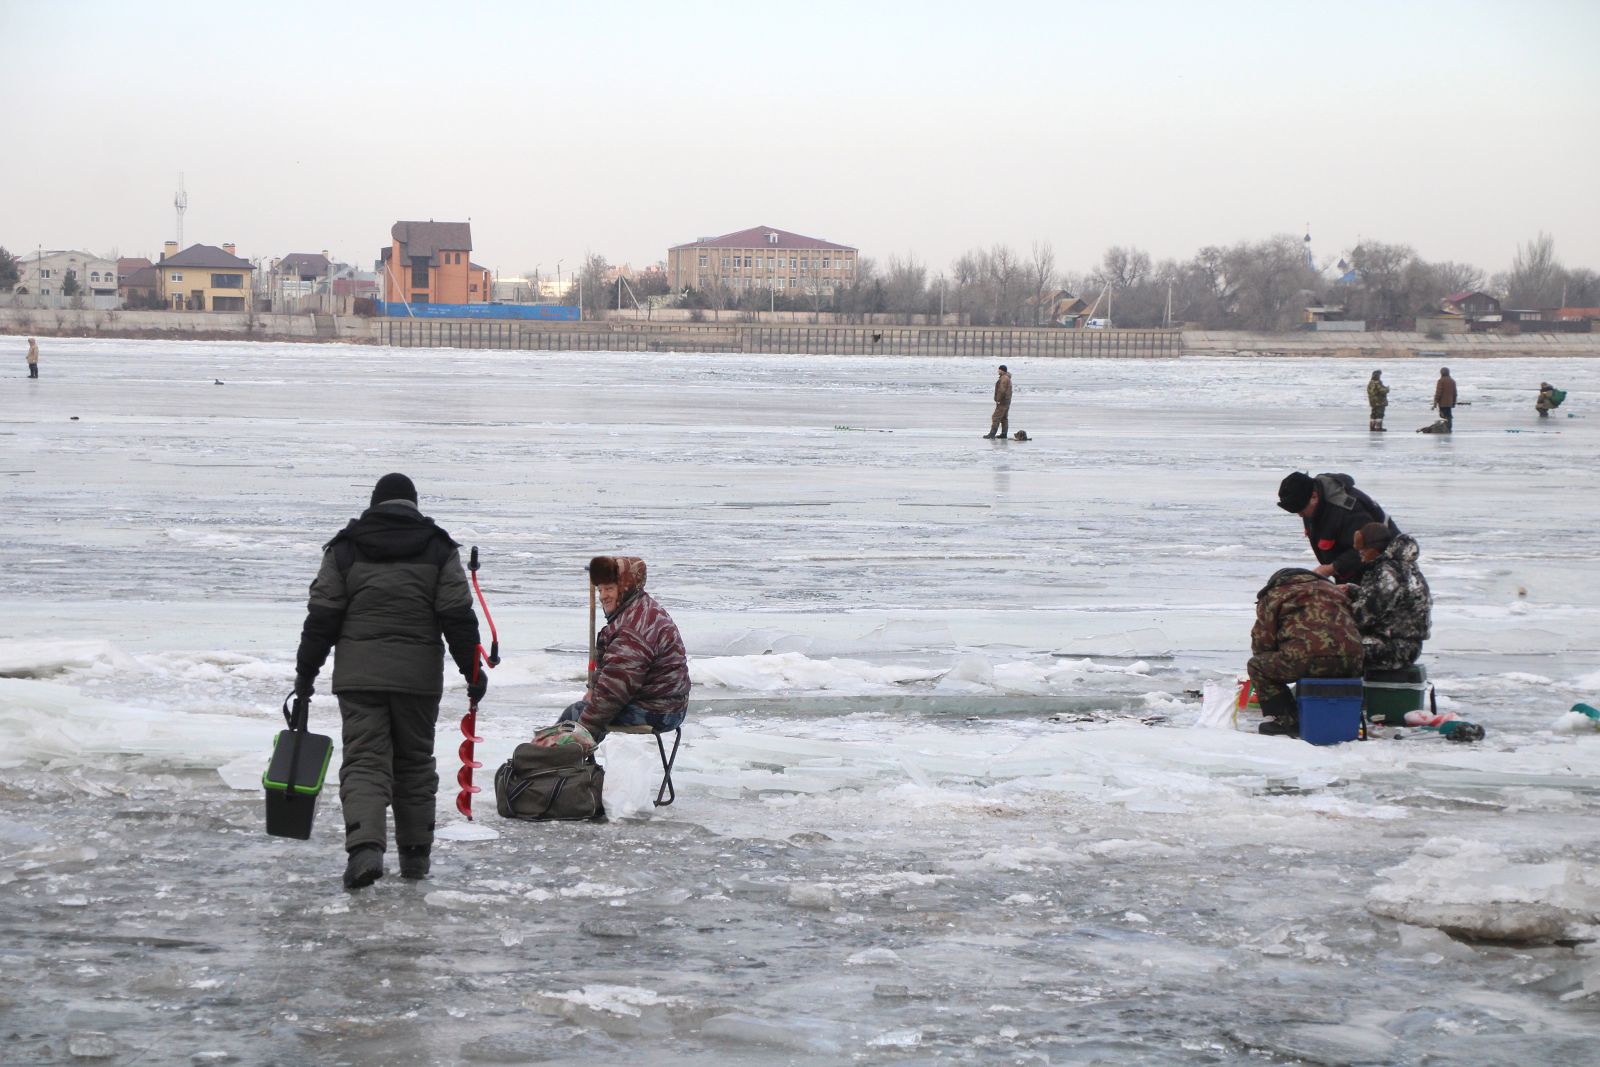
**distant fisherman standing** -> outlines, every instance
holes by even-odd
[[[1453,429],[1453,409],[1457,404],[1457,383],[1450,375],[1449,368],[1445,367],[1440,369],[1440,377],[1437,382],[1432,407],[1439,411],[1440,418],[1445,424],[1447,433]]]
[[[29,370],[29,378],[38,379],[38,371],[39,351],[36,339],[29,337],[26,358]]]
[[[998,376],[994,388],[995,407],[992,415],[990,432],[983,439],[1006,439],[1008,435],[1008,417],[1012,396],[1012,381],[1006,365],[998,366]]]
[[[1385,430],[1382,424],[1385,416],[1389,388],[1381,381],[1381,370],[1374,370],[1367,386],[1367,394],[1370,408],[1369,431],[1381,432]]]

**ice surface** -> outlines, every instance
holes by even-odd
[[[1526,434],[1540,378],[1600,397],[1600,365],[1578,360],[1469,360],[1453,368],[1468,400],[1453,438],[1364,432],[1366,363],[1285,360],[1009,361],[1027,447],[982,442],[994,361],[524,353],[58,339],[51,378],[2,392],[0,576],[0,1057],[46,1063],[103,1048],[130,1062],[352,1063],[1327,1062],[1594,1062],[1600,733],[1565,714],[1600,688],[1600,564],[1592,551],[1594,418]],[[309,843],[264,837],[259,779],[290,683],[306,588],[323,544],[390,468],[409,472],[441,525],[480,550],[504,656],[479,715],[477,823],[453,809],[462,684],[449,680],[439,726],[439,838],[429,881],[384,880],[345,895],[336,784],[331,783]],[[1254,593],[1273,570],[1310,559],[1295,523],[1272,504],[1289,468],[1350,471],[1418,537],[1438,605],[1425,661],[1444,707],[1489,729],[1476,746],[1421,735],[1325,749],[1253,734],[1254,716],[1203,715],[1202,692],[1227,697],[1246,657]],[[599,551],[638,552],[687,637],[696,689],[669,808],[652,806],[661,772],[653,738],[616,735],[604,744],[610,824],[524,824],[493,815],[492,770],[582,690],[587,609],[582,562]],[[1386,364],[1395,426],[1410,406],[1422,425],[1436,365],[1399,359]],[[314,729],[339,737],[325,673],[312,707]],[[838,434],[841,422],[895,433]]]

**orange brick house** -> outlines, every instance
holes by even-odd
[[[392,245],[382,249],[378,266],[382,276],[384,297],[386,301],[434,304],[461,304],[487,302],[492,294],[490,271],[471,262],[470,254],[472,246],[470,223],[429,221],[397,221],[391,229]]]

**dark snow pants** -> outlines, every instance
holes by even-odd
[[[340,773],[340,795],[345,820],[347,849],[368,844],[387,846],[386,808],[393,807],[396,846],[432,845],[438,779],[434,755],[434,739],[440,696],[364,690],[337,693],[342,717],[343,758]]]
[[[1008,437],[1009,402],[996,404],[992,415],[990,432],[990,436]]]

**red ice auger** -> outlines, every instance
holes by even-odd
[[[484,739],[475,734],[478,703],[474,698],[460,724],[464,739],[460,746],[459,753],[462,765],[458,773],[458,783],[461,789],[456,802],[457,809],[470,821],[472,820],[472,795],[482,790],[473,784],[473,771],[483,765],[475,759],[474,745]],[[468,567],[472,586],[481,607],[491,635],[491,646],[486,652],[480,643],[474,652],[473,683],[477,681],[479,672],[485,665],[491,669],[500,663],[497,632],[478,581],[479,560],[477,546],[472,546]]]

